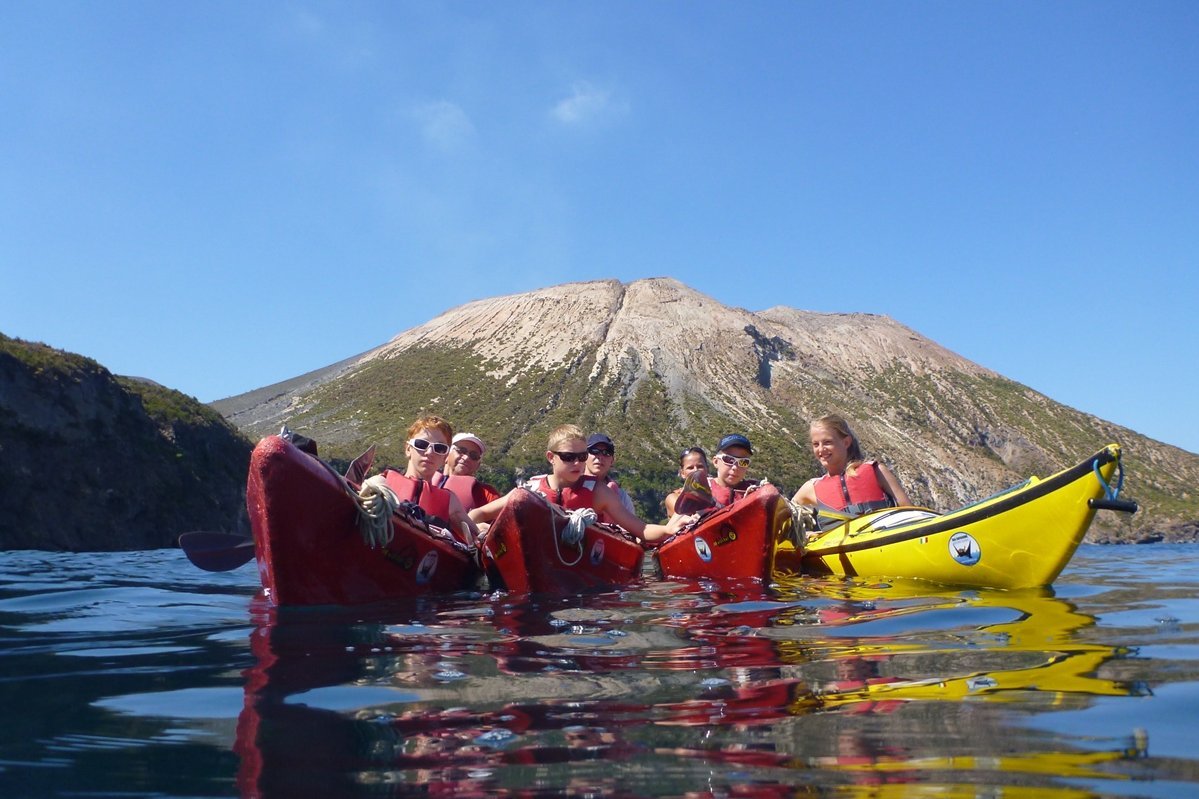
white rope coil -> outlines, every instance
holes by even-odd
[[[597,516],[593,508],[580,508],[569,512],[569,519],[567,525],[562,532],[562,541],[568,545],[576,546],[583,540],[586,528],[597,522]]]
[[[790,511],[792,519],[792,529],[797,551],[802,551],[807,542],[819,529],[815,510],[809,506],[794,503],[783,497]]]
[[[399,504],[398,497],[386,482],[382,474],[364,480],[357,495],[358,515],[358,527],[365,543],[372,548],[384,547],[390,544],[394,536],[392,516]]]

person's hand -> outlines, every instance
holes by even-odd
[[[668,521],[667,528],[669,534],[673,535],[679,532],[681,529],[698,521],[700,514],[694,514],[684,515],[676,514]]]

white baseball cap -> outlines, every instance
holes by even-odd
[[[480,454],[485,453],[486,448],[482,440],[472,433],[466,432],[455,434],[451,443],[456,444],[463,441],[470,442],[479,448]]]

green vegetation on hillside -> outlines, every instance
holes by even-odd
[[[237,529],[244,513],[244,491],[251,443],[214,410],[185,395],[147,381],[117,377],[92,359],[0,335],[0,493],[0,547],[77,550],[143,549],[174,545],[176,535],[188,529]]]
[[[482,360],[469,344],[412,346],[363,363],[360,367],[295,398],[287,425],[318,440],[322,456],[345,463],[372,444],[378,446],[377,464],[402,465],[406,428],[419,414],[434,413],[445,417],[457,431],[469,430],[483,437],[489,447],[480,476],[502,489],[546,469],[545,437],[555,425],[572,421],[587,432],[606,431],[618,444],[614,475],[634,498],[639,513],[647,519],[661,519],[661,498],[677,485],[677,457],[682,448],[699,444],[710,453],[721,436],[735,431],[749,436],[755,447],[751,477],[767,477],[788,495],[819,471],[807,444],[809,420],[834,411],[854,422],[866,453],[895,467],[915,500],[945,509],[1004,488],[1033,474],[1046,476],[1113,441],[1128,444],[1130,432],[1054,402],[1024,386],[1001,377],[934,366],[914,372],[902,359],[884,368],[865,366],[848,375],[798,355],[779,360],[765,383],[747,366],[736,387],[736,401],[719,394],[728,388],[699,385],[668,389],[667,380],[630,350],[619,364],[596,362],[598,349],[582,346],[551,366]],[[1164,516],[1194,517],[1193,495],[1177,483],[1199,481],[1199,474],[1158,475],[1143,451],[1128,446],[1125,460],[1131,476],[1125,494]],[[276,431],[279,418],[274,417],[253,432],[259,435]]]

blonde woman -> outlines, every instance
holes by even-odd
[[[792,501],[796,504],[823,506],[850,515],[860,515],[873,510],[911,504],[909,497],[898,479],[886,465],[864,458],[858,439],[844,418],[834,413],[815,420],[810,426],[810,438],[813,454],[825,472],[823,476],[809,480],[795,494]]]

